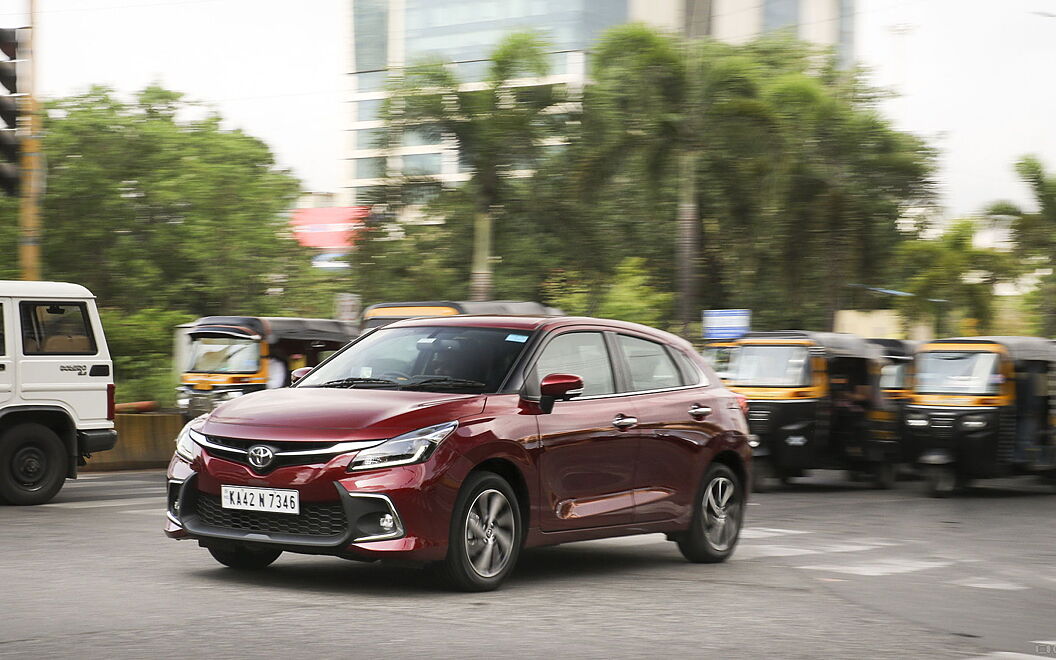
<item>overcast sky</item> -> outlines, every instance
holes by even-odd
[[[311,190],[339,191],[345,170],[341,162],[346,110],[343,101],[347,0],[39,0],[38,60],[41,92],[50,97],[75,93],[100,82],[128,94],[154,81],[217,107],[229,123],[271,143],[281,163],[291,168]],[[883,107],[897,127],[926,136],[941,152],[941,200],[951,217],[977,212],[991,200],[1008,199],[1030,206],[1030,191],[1014,177],[1013,162],[1026,153],[1038,154],[1056,172],[1056,84],[1056,0],[857,0],[857,57],[873,70],[873,81],[901,93]],[[0,26],[18,26],[29,0],[1,0]]]

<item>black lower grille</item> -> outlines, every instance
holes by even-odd
[[[203,524],[213,527],[243,531],[316,537],[337,537],[346,534],[347,524],[344,508],[340,502],[326,503],[301,503],[299,515],[267,512],[227,509],[223,508],[218,497],[198,492],[196,506],[196,511]]]

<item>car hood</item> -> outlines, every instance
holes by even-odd
[[[326,440],[343,441],[387,438],[420,428],[482,412],[487,396],[389,390],[310,388],[304,387],[261,391],[226,402],[211,413],[198,430],[206,434],[238,438],[317,441]]]

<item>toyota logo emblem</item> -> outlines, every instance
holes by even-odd
[[[275,453],[272,448],[264,445],[254,445],[248,449],[248,459],[252,466],[259,469],[263,469],[269,466],[274,459]]]

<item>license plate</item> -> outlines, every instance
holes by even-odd
[[[221,486],[221,504],[223,508],[294,514],[299,514],[299,494],[297,490],[263,488],[233,486]]]

